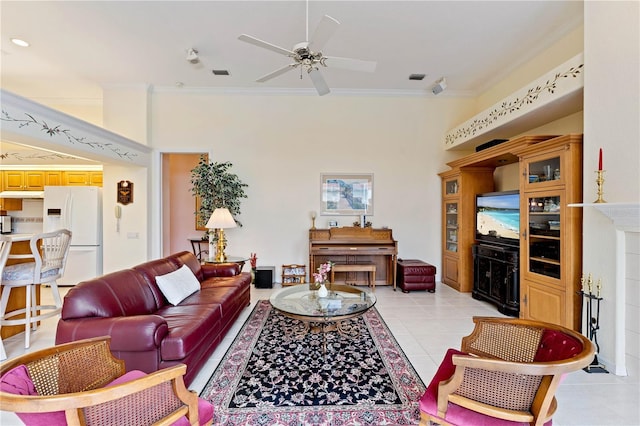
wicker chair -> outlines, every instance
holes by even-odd
[[[195,393],[187,390],[182,379],[187,365],[181,364],[149,374],[138,372],[125,373],[124,362],[113,357],[109,349],[110,337],[105,336],[68,343],[41,350],[12,359],[0,365],[0,397],[3,411],[16,412],[26,425],[41,424],[54,425],[66,423],[71,426],[78,425],[200,425],[199,414],[203,417],[204,424],[210,425],[213,411],[210,404],[198,398]],[[15,378],[8,379],[6,373],[17,370],[25,366],[35,391],[16,394],[14,384],[21,382]]]
[[[557,325],[534,321],[506,318],[473,317],[475,327],[472,334],[462,339],[461,351],[450,349],[420,401],[421,426],[433,423],[444,425],[535,425],[550,424],[557,407],[555,392],[565,374],[585,367],[592,361],[595,351],[593,343],[579,333]]]

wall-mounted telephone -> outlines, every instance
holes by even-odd
[[[122,213],[122,211],[121,206],[116,204],[114,210],[114,212],[116,220],[116,232],[119,232],[120,230],[120,220]]]

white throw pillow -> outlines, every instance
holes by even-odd
[[[200,283],[191,270],[187,265],[183,265],[182,267],[175,271],[155,278],[158,286],[168,301],[173,305],[177,305],[187,297],[200,289]]]

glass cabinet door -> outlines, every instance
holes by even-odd
[[[452,252],[458,252],[458,203],[456,202],[445,203],[445,215],[446,219],[445,238],[445,250]]]
[[[445,195],[454,195],[458,194],[459,190],[459,183],[457,179],[453,179],[445,182]]]
[[[561,261],[560,257],[561,251],[561,241],[560,234],[562,221],[561,220],[561,196],[540,196],[527,198],[528,206],[528,249],[529,263],[528,268],[529,272],[539,274],[560,280],[561,274]]]
[[[557,181],[561,180],[563,178],[561,156],[556,156],[539,160],[533,160],[528,163],[528,180],[529,184],[535,184],[544,182]]]

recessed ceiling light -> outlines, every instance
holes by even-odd
[[[31,44],[26,41],[18,38],[10,38],[11,42],[18,46],[23,47],[29,47],[30,45]]]

